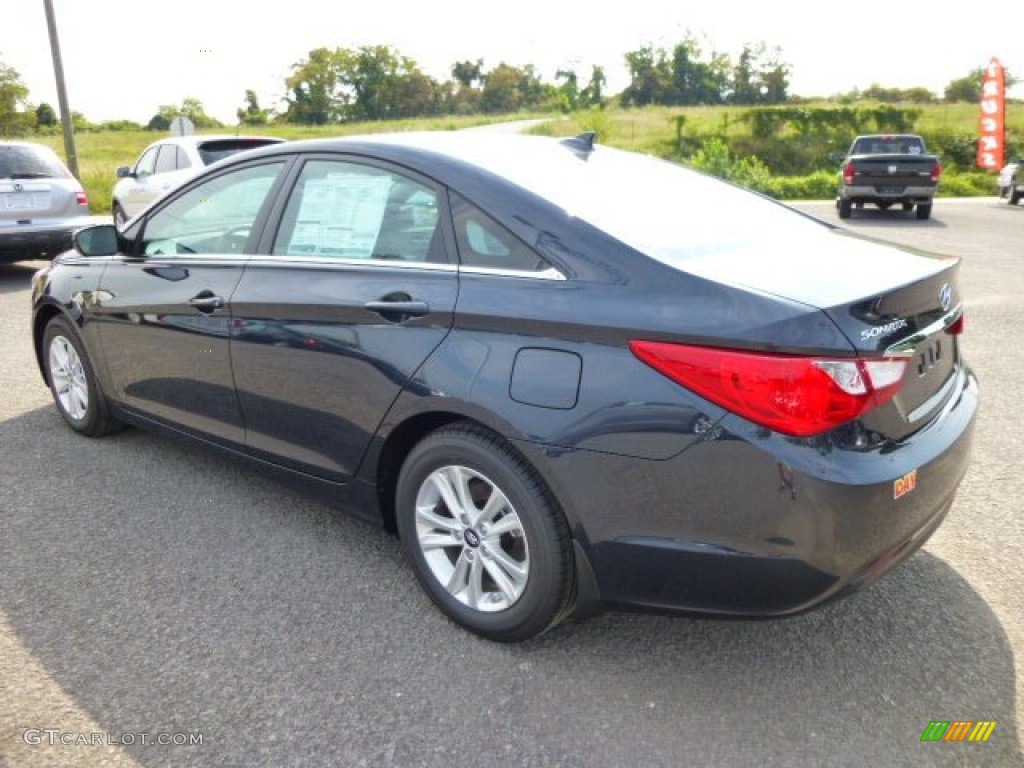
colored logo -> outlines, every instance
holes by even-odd
[[[898,499],[916,489],[917,475],[916,469],[899,478],[894,481],[894,499]]]
[[[966,741],[983,742],[989,739],[997,723],[996,721],[930,721],[921,737],[921,742],[933,742],[937,741],[958,742]]]

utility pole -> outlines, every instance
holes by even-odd
[[[74,176],[80,180],[77,156],[74,139],[72,118],[68,103],[61,56],[54,12],[51,0],[44,0],[51,51],[58,95],[58,101],[62,123],[65,152],[69,169]]]

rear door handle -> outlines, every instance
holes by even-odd
[[[216,310],[222,308],[225,304],[224,299],[220,296],[215,295],[209,291],[204,291],[189,300],[189,304],[200,311],[206,313],[211,313]]]

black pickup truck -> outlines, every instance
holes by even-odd
[[[865,203],[870,203],[885,211],[895,205],[900,205],[903,211],[910,211],[916,206],[917,219],[929,219],[941,172],[938,156],[928,153],[922,136],[908,134],[874,134],[858,136],[845,156],[840,156],[842,165],[836,202],[839,218],[850,218],[853,207],[862,208]]]

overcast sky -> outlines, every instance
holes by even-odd
[[[545,80],[552,80],[558,67],[574,67],[585,83],[592,64],[603,65],[613,91],[629,83],[622,54],[646,44],[668,48],[691,32],[711,49],[737,57],[745,43],[762,41],[780,48],[791,69],[791,95],[826,96],[878,84],[888,87],[923,86],[941,95],[946,84],[997,56],[1010,71],[1024,76],[1024,32],[1007,18],[1017,0],[970,4],[954,14],[941,4],[903,3],[829,5],[818,2],[735,0],[701,3],[632,0],[607,4],[574,0],[433,0],[287,0],[277,3],[250,3],[222,0],[177,0],[171,3],[142,0],[54,0],[71,108],[94,121],[123,118],[146,122],[161,104],[178,104],[189,95],[201,99],[209,114],[231,123],[247,89],[256,90],[262,106],[279,106],[290,67],[314,48],[385,44],[416,60],[429,75],[446,80],[454,60],[483,58],[486,69],[499,63],[536,64]],[[1,0],[0,59],[20,72],[34,103],[57,104],[43,0]]]

